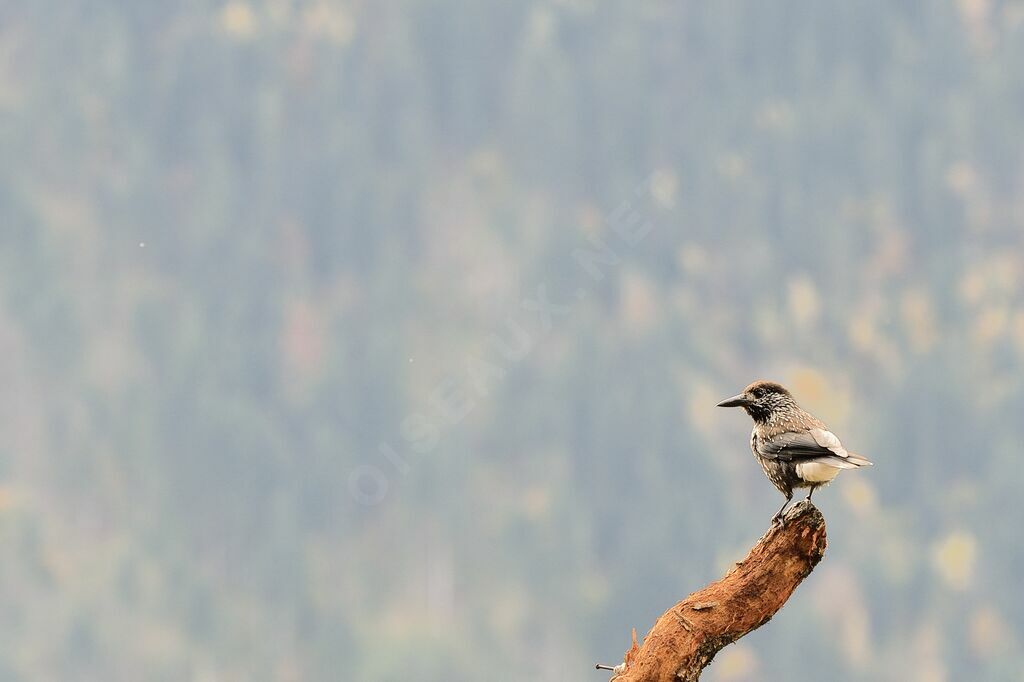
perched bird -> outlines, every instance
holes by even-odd
[[[873,465],[868,459],[847,451],[839,440],[822,422],[799,407],[789,391],[778,383],[762,380],[750,384],[741,394],[720,402],[718,407],[742,407],[752,417],[754,424],[750,442],[753,453],[769,480],[787,499],[773,519],[773,523],[780,522],[786,507],[791,500],[793,488],[810,488],[806,499],[810,499],[815,489],[832,481],[842,469],[852,469]]]

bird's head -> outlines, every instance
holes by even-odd
[[[795,400],[786,388],[775,382],[764,380],[759,380],[746,387],[742,393],[719,403],[717,407],[743,407],[748,414],[756,421],[765,421],[775,412],[796,406]]]

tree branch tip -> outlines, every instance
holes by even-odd
[[[614,682],[695,682],[719,650],[769,621],[782,607],[802,580],[807,577],[823,556],[827,543],[824,517],[811,500],[801,500],[783,514],[783,523],[772,525],[742,560],[735,562],[724,577],[691,594],[664,613],[638,647],[634,630],[632,646],[619,666],[597,668],[612,671]]]

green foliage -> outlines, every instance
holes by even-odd
[[[1016,679],[1024,674],[1024,549],[1019,541],[1024,340],[1024,95],[1018,74],[1024,50],[1024,9],[1015,2],[953,4],[543,1],[529,2],[246,0],[178,2],[27,2],[0,9],[0,343],[4,359],[0,417],[1,680],[589,680],[593,661],[613,662],[671,601],[717,575],[760,534],[779,501],[746,451],[746,422],[712,406],[759,375],[779,379],[877,467],[847,476],[817,498],[829,520],[830,556],[770,626],[722,653],[709,679]],[[545,297],[559,306],[548,319],[534,304]],[[597,253],[594,273],[581,265],[580,251]],[[651,226],[634,244],[622,235]]]

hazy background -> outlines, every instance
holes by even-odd
[[[0,6],[0,680],[604,682],[594,662],[618,663],[634,626],[642,636],[666,607],[720,573],[763,532],[781,499],[751,458],[747,416],[713,406],[759,376],[781,380],[876,468],[846,476],[816,497],[830,524],[828,556],[771,624],[719,654],[707,680],[1024,680],[1024,466],[1024,1],[816,2],[325,0],[33,0]]]

